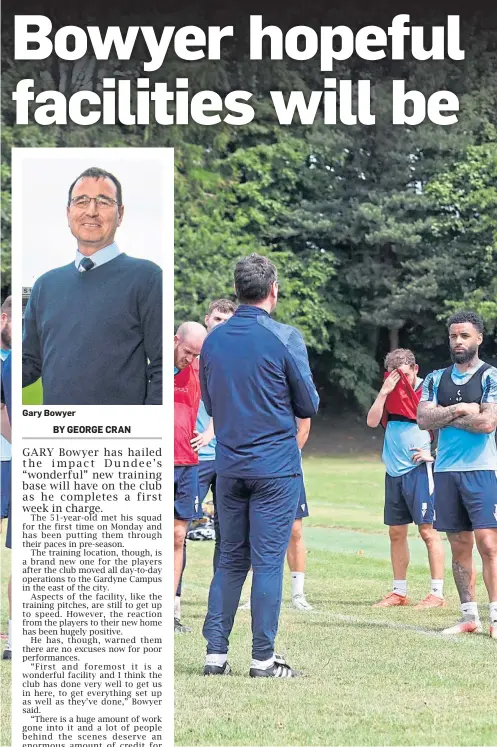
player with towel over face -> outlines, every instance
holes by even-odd
[[[421,395],[422,379],[418,378],[418,366],[411,350],[398,349],[389,353],[385,360],[385,381],[367,416],[367,424],[371,427],[376,427],[381,423],[385,428],[384,444],[382,458],[386,468],[384,521],[389,527],[393,573],[393,590],[374,606],[381,607],[404,606],[408,604],[407,587],[407,569],[409,564],[408,527],[413,521],[418,527],[419,532],[427,547],[431,576],[431,591],[416,607],[417,610],[443,606],[444,551],[439,534],[433,529],[434,509],[434,483],[432,471],[433,458],[430,449],[430,435],[419,428],[416,421],[416,411]]]

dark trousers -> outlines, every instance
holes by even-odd
[[[217,569],[219,563],[221,552],[221,538],[217,506],[215,486],[212,490],[214,511],[213,517],[215,536],[215,544],[213,556],[213,572],[215,573]]]
[[[267,661],[273,654],[281,603],[284,561],[294,519],[301,485],[301,476],[249,479],[217,477],[216,503],[221,535],[221,554],[210,589],[207,615],[204,623],[203,634],[207,641],[207,653],[227,653],[229,639],[244,582],[251,565],[253,569],[251,600],[252,628],[253,637],[252,658]]]
[[[199,468],[199,500],[201,504],[205,498],[210,488],[212,496],[214,510],[213,517],[215,536],[215,544],[213,558],[213,569],[215,573],[219,561],[220,553],[220,539],[219,522],[217,512],[216,489],[217,480],[216,465],[215,460],[200,461]]]

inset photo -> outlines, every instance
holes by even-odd
[[[13,253],[21,256],[20,270],[15,276],[13,293],[22,294],[23,324],[22,349],[23,405],[162,405],[163,266],[165,257],[173,254],[173,150],[149,148],[23,148],[13,150]]]

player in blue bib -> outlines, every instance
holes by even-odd
[[[497,369],[479,359],[478,351],[483,339],[483,321],[475,312],[460,311],[448,320],[450,353],[455,365],[432,373],[426,378],[418,411],[418,423],[422,429],[440,429],[437,457],[435,464],[435,529],[446,532],[451,546],[453,574],[460,598],[462,611],[462,621],[442,632],[447,635],[480,632],[481,626],[475,595],[476,572],[472,557],[474,539],[483,562],[483,575],[490,602],[490,636],[497,641],[497,452],[495,434],[497,422]]]

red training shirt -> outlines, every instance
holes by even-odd
[[[198,370],[198,360],[196,359],[191,364],[174,375],[174,466],[186,466],[197,465],[199,461],[197,453],[192,449],[190,442],[194,435],[201,394]]]

